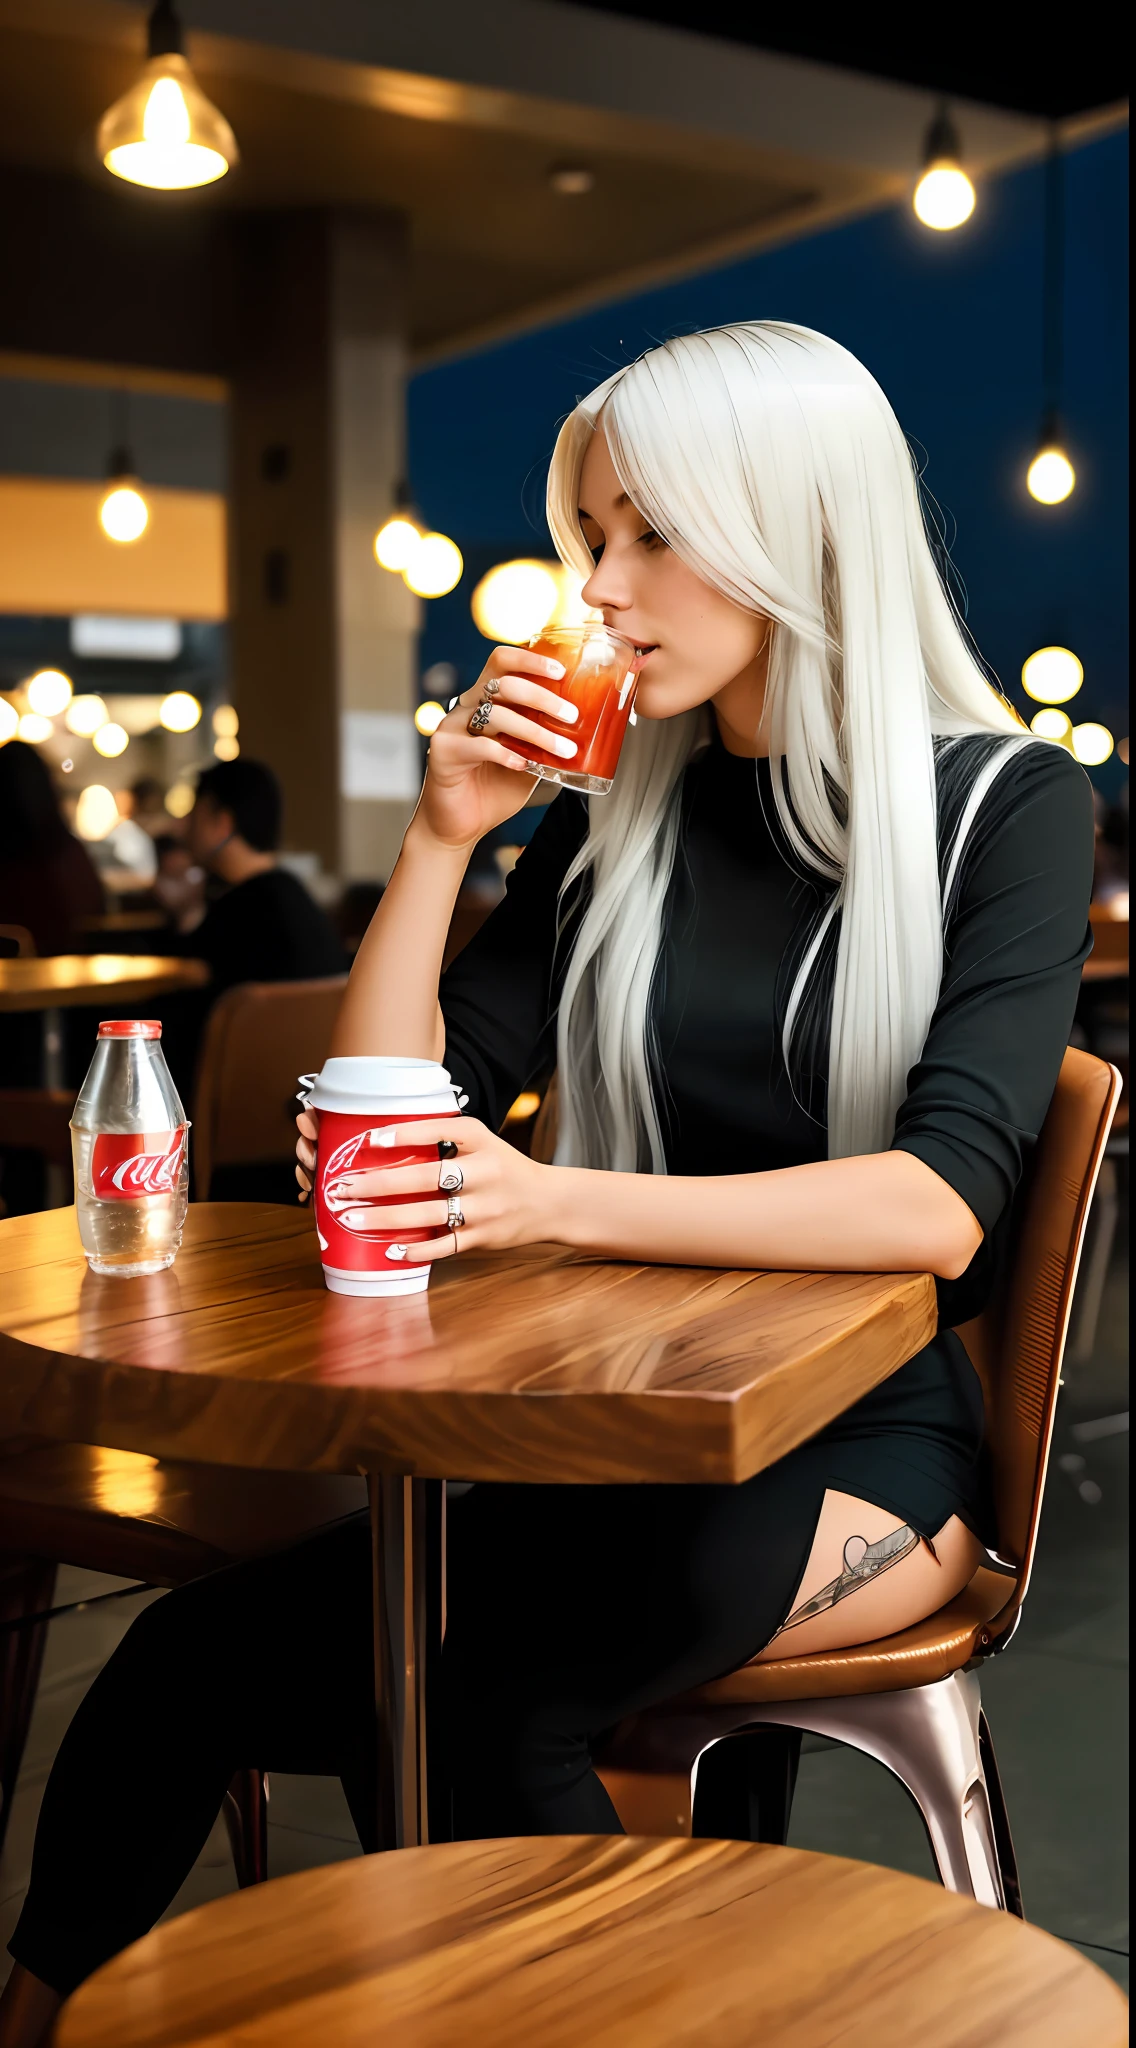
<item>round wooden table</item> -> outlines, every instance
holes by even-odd
[[[602,1262],[550,1245],[441,1263],[427,1293],[396,1301],[333,1296],[323,1285],[313,1221],[298,1207],[191,1204],[181,1254],[169,1272],[128,1281],[89,1273],[70,1209],[0,1221],[0,1429],[210,1464],[369,1473],[376,1560],[376,1647],[382,1728],[385,1839],[424,1840],[426,1662],[440,1643],[441,1587],[429,1564],[441,1556],[442,1480],[739,1482],[782,1457],[921,1349],[936,1329],[935,1285],[929,1276],[732,1271]]]
[[[362,1859],[272,1881],[161,1925],[97,1972],[65,2005],[53,2038],[59,2048],[306,2048],[321,2040],[342,2048],[581,2048],[756,2048],[1095,2048],[1119,2048],[1126,2039],[1127,2001],[1113,1983],[1073,1949],[1017,1920],[888,1869],[800,1850],[726,1842],[568,1836],[455,1844]]]

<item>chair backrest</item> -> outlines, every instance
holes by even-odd
[[[211,1009],[199,1062],[194,1102],[194,1172],[198,1198],[207,1199],[212,1174],[216,1166],[287,1161],[294,1155],[297,1081],[299,1074],[319,1069],[326,1057],[347,978],[341,976],[303,981],[243,984],[224,993]]]
[[[38,956],[35,940],[30,930],[23,925],[11,923],[0,923],[0,957],[10,957],[25,958]]]
[[[1072,1047],[1066,1050],[1054,1094],[1016,1205],[1012,1251],[1000,1290],[982,1315],[958,1331],[983,1381],[991,1446],[1000,1555],[1016,1569],[1015,1592],[989,1631],[991,1642],[1012,1628],[1028,1587],[1036,1545],[1066,1337],[1090,1205],[1121,1088],[1121,1078],[1115,1067]]]

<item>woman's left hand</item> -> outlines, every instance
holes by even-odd
[[[388,1232],[432,1227],[446,1232],[441,1238],[407,1243],[407,1263],[435,1260],[474,1250],[501,1249],[549,1239],[555,1234],[551,1202],[554,1168],[532,1161],[474,1118],[463,1116],[391,1126],[372,1138],[372,1147],[397,1149],[452,1142],[458,1147],[454,1157],[343,1174],[336,1183],[337,1222],[351,1230]],[[454,1200],[465,1222],[456,1229],[447,1229],[449,1200]],[[436,1202],[406,1201],[404,1197],[437,1191]],[[341,1206],[356,1197],[358,1207]]]

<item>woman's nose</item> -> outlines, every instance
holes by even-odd
[[[614,609],[620,611],[631,608],[632,599],[626,577],[620,571],[610,549],[605,549],[604,554],[583,587],[581,595],[584,604],[596,610]]]

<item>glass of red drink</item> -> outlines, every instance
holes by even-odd
[[[577,754],[567,761],[528,742],[502,735],[503,743],[528,762],[538,776],[595,795],[610,791],[627,723],[633,708],[636,679],[634,643],[600,623],[573,627],[548,627],[529,643],[533,649],[564,664],[564,679],[552,681],[547,686],[576,705],[579,715],[576,724],[568,724],[541,711],[526,709],[526,716],[550,731],[576,741]]]

